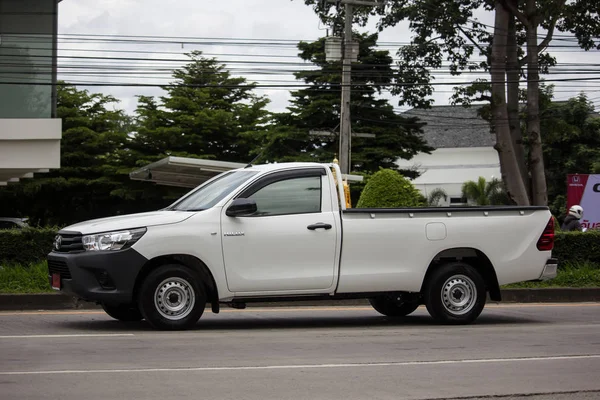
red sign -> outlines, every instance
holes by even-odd
[[[584,214],[581,222],[582,228],[593,229],[600,229],[600,174],[593,175],[585,174],[569,174],[567,188],[567,209],[574,205],[579,205],[583,208]]]

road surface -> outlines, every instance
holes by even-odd
[[[224,309],[217,316],[207,311],[194,330],[182,332],[161,332],[150,329],[146,323],[119,323],[100,311],[0,312],[0,399],[122,400],[207,399],[345,399],[413,399],[488,398],[496,396],[507,399],[547,400],[570,399],[577,400],[600,399],[600,303],[569,304],[488,305],[477,322],[469,326],[442,326],[434,324],[423,307],[405,319],[395,320],[384,317],[368,307],[317,307]]]

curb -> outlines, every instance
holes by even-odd
[[[85,310],[102,309],[98,304],[78,300],[77,298],[60,293],[46,293],[42,294],[0,294],[0,311],[50,310]],[[584,302],[600,302],[600,288],[545,288],[541,289],[502,289],[502,303],[539,303]],[[285,307],[294,306],[298,307],[305,306],[315,307],[324,306],[359,306],[370,305],[367,299],[349,299],[343,300],[300,301],[248,303],[247,308],[264,307]],[[496,303],[492,301],[487,302]]]

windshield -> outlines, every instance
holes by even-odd
[[[236,171],[224,173],[211,182],[197,189],[197,190],[168,208],[168,210],[185,211],[199,211],[213,207],[217,203],[229,194],[242,183],[258,172],[255,171]]]

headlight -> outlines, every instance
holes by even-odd
[[[138,229],[134,229],[119,231],[102,233],[90,235],[86,235],[81,238],[86,251],[94,251],[117,250],[128,248],[141,238],[147,230],[146,228],[140,228]]]

